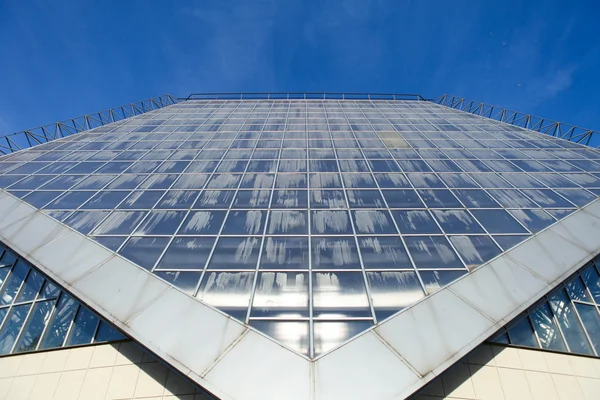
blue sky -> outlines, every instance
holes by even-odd
[[[230,91],[344,91],[417,93],[430,98],[449,93],[594,129],[600,129],[600,44],[596,26],[600,12],[600,2],[528,1],[404,1],[330,0],[174,1],[104,1],[100,2],[62,1],[0,1],[0,133],[9,133],[166,93],[184,97],[193,92]]]

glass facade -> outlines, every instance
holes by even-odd
[[[12,354],[30,351],[120,340],[125,339],[125,337],[95,313],[80,303],[30,264],[0,242],[0,355]]]
[[[494,343],[511,344],[557,351],[589,355],[600,356],[600,255],[588,263],[576,274],[567,280],[552,292],[501,331],[490,340]]]
[[[0,187],[125,257],[177,287],[308,356],[318,356],[445,285],[595,199],[600,192],[600,153],[593,149],[423,101],[353,100],[192,100],[0,158]]]

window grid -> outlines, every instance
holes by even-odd
[[[415,302],[419,292],[400,281],[387,288],[388,281],[370,282],[371,276],[403,277],[414,276],[423,297],[594,199],[600,190],[600,154],[595,150],[426,102],[375,100],[202,100],[186,102],[0,158],[0,187],[143,266],[186,292],[228,312],[227,306],[203,295],[218,286],[237,287],[236,296],[246,299],[245,311],[233,316],[253,326],[254,321],[268,322],[270,329],[297,321],[308,322],[307,344],[264,331],[296,350],[313,357],[346,340],[315,336],[316,324],[340,323],[348,333],[362,322],[376,323],[392,314],[378,302],[379,290],[411,293]],[[254,303],[263,273],[271,273],[279,279],[307,276],[307,314],[263,314],[263,308]],[[314,315],[317,279],[326,275],[339,280],[337,289],[330,285],[328,295],[355,300],[357,308],[327,317]],[[184,253],[174,245],[188,238],[187,244],[211,243],[196,265],[176,263]],[[276,218],[293,218],[305,218],[303,231],[268,231]],[[235,216],[252,216],[259,215],[260,232],[241,225],[231,229]],[[283,246],[280,264],[266,264],[267,241]],[[363,289],[341,281],[361,275]],[[193,230],[183,231],[192,215],[198,218]],[[431,230],[421,227],[416,216],[431,222]],[[315,223],[329,215],[322,233]],[[288,262],[301,254],[302,268]],[[317,257],[341,263],[314,264]],[[283,290],[289,283],[277,282],[273,290]],[[226,246],[238,238],[237,251]],[[209,284],[217,276],[230,281]],[[267,309],[284,309],[283,302]],[[246,283],[232,280],[252,276]],[[285,298],[279,291],[270,299]],[[82,188],[84,179],[96,180]],[[391,306],[396,312],[407,305]]]
[[[577,305],[589,306],[593,311],[592,317],[600,323],[600,256],[596,256],[593,260],[584,265],[580,270],[551,292],[495,335],[489,342],[507,344],[595,356],[600,356],[600,338],[597,327],[585,322]],[[535,320],[534,315],[541,309],[548,309],[553,327]],[[577,299],[576,290],[568,288],[575,282],[579,282],[579,287],[587,300]],[[572,319],[569,324],[561,323],[561,313],[571,313]],[[547,343],[550,337],[560,344]],[[534,338],[533,344],[524,338]],[[574,335],[578,335],[578,340],[574,340]],[[545,336],[539,333],[545,331]],[[560,306],[554,305],[561,302]],[[587,279],[583,278],[587,275]]]
[[[58,347],[68,347],[81,344],[116,341],[126,338],[102,318],[91,312],[92,321],[90,326],[76,320],[79,315],[89,310],[12,250],[0,242],[0,291],[3,303],[0,307],[0,355],[19,353]],[[22,318],[15,318],[17,309],[28,308]],[[41,311],[43,315],[42,320],[36,319],[35,311]],[[69,303],[63,310],[57,311],[64,301]],[[59,341],[49,342],[53,334]],[[42,307],[45,303],[49,308],[44,311]],[[59,315],[65,309],[70,313]],[[73,328],[82,330],[74,333]],[[37,278],[37,283],[31,282]],[[107,332],[100,333],[101,329]]]

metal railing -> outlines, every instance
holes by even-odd
[[[274,100],[291,100],[295,99],[304,100],[311,100],[309,99],[320,100],[328,99],[335,100],[418,100],[423,101],[427,100],[418,94],[379,93],[352,93],[330,92],[246,92],[242,93],[230,92],[222,93],[195,93],[191,94],[186,98],[181,98],[178,100]]]
[[[446,94],[444,94],[435,100],[436,103],[451,108],[492,119],[538,132],[577,143],[596,148],[600,147],[600,132],[531,115],[509,110],[507,109]]]
[[[6,155],[20,150],[85,131],[91,129],[138,115],[177,103],[179,100],[175,97],[168,94],[109,109],[75,118],[22,131],[3,136],[0,136],[0,155]]]

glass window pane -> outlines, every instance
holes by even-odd
[[[0,294],[0,305],[7,305],[13,303],[16,295],[19,289],[23,283],[29,271],[29,268],[23,261],[19,260],[13,268],[10,273],[4,285]]]
[[[270,212],[267,233],[270,234],[290,235],[300,234],[304,234],[308,233],[308,220],[306,211],[281,211],[275,210]]]
[[[590,265],[582,271],[582,278],[590,291],[596,303],[600,305],[600,276],[594,266],[595,265]]]
[[[266,237],[260,264],[260,269],[308,269],[308,239],[305,237]]]
[[[259,274],[250,316],[253,317],[264,317],[287,318],[308,317],[308,273],[298,272],[261,272]]]
[[[535,310],[531,314],[531,319],[534,329],[537,334],[542,348],[560,351],[566,351],[566,347],[558,329],[554,321],[548,304],[544,302]]]
[[[232,205],[231,208],[268,208],[272,191],[268,190],[238,190]]]
[[[505,210],[472,210],[470,211],[489,233],[528,233],[526,229],[521,225]]]
[[[597,307],[589,305],[579,303],[575,303],[575,305],[590,339],[595,349],[597,354],[600,354],[600,315]]]
[[[347,340],[372,326],[372,321],[315,321],[314,326],[314,349],[315,357],[330,350],[343,343]]]
[[[153,208],[160,198],[164,195],[165,191],[157,190],[150,191],[134,191],[117,207],[120,209],[149,209]]]
[[[464,268],[464,267],[449,244],[446,238],[441,236],[412,236],[404,238],[409,251],[415,264],[418,269],[427,268],[437,269],[444,268]]]
[[[146,218],[135,231],[134,235],[170,235],[175,233],[187,213],[186,211],[151,211]]]
[[[262,233],[266,214],[266,211],[261,211],[255,210],[253,211],[230,211],[227,217],[227,219],[223,228],[222,234],[232,234],[245,235],[258,234]]]
[[[394,219],[399,229],[401,234],[432,234],[441,233],[440,229],[427,210],[420,211],[418,210],[411,211],[393,210],[392,213]]]
[[[574,205],[559,195],[554,191],[549,189],[543,190],[544,189],[538,190],[535,189],[527,190],[528,189],[521,191],[526,195],[538,204],[543,207],[556,207],[567,208],[574,207]]]
[[[374,308],[378,321],[381,321],[424,297],[424,293],[420,283],[415,272],[396,272],[392,271],[382,272],[373,272],[371,271],[366,273]]]
[[[104,220],[102,224],[95,229],[92,233],[97,235],[102,234],[115,235],[130,234],[145,216],[147,212],[135,211],[114,211]]]
[[[113,236],[89,236],[102,245],[111,250],[116,252],[121,246],[128,237],[120,236],[117,237]]]
[[[312,253],[312,267],[315,269],[359,269],[361,268],[355,243],[354,238],[348,237],[341,237],[337,238],[327,237],[311,237]]]
[[[528,229],[533,233],[539,232],[541,230],[553,224],[556,220],[546,212],[540,209],[536,210],[509,210],[513,217],[520,221]]]
[[[241,321],[245,321],[250,299],[250,295],[254,279],[255,271],[250,272],[207,272],[202,281],[197,297],[203,301],[221,310],[231,316]]]
[[[209,208],[224,209],[229,208],[235,194],[235,190],[206,190],[202,191],[193,207],[197,209],[200,208],[211,209]]]
[[[583,354],[593,354],[591,347],[585,335],[581,325],[575,313],[571,303],[563,289],[561,289],[554,293],[550,297],[550,305],[558,321],[571,352]]]
[[[274,193],[271,206],[273,208],[308,208],[308,190],[275,190]]]
[[[187,190],[169,190],[158,202],[155,206],[155,208],[160,209],[189,209],[195,201],[198,196],[199,191]]]
[[[520,320],[513,325],[508,329],[509,339],[510,337],[511,344],[521,345],[522,346],[538,348],[539,346],[535,337],[535,335],[529,320],[526,316],[522,316]]]
[[[390,237],[385,236],[381,237],[360,237],[358,240],[363,262],[366,269],[411,269],[413,268],[405,248],[399,237]]]
[[[391,208],[407,208],[411,209],[416,208],[423,208],[425,207],[423,203],[415,190],[382,190],[383,196],[384,196],[388,206]]]
[[[160,270],[174,270],[203,269],[214,244],[216,238],[206,237],[200,237],[196,238],[190,237],[176,237],[171,243],[155,269]]]
[[[227,211],[193,211],[189,213],[178,232],[178,235],[215,235],[219,233]]]
[[[351,234],[353,233],[348,212],[339,210],[335,211],[328,210],[326,211],[315,211],[311,212],[311,234]]]
[[[456,189],[452,191],[464,205],[468,208],[500,208],[500,205],[487,194],[483,190],[471,189]]]
[[[461,257],[469,269],[472,269],[490,260],[502,252],[489,236],[481,236],[451,236],[450,240]]]
[[[383,211],[377,210],[360,210],[354,211],[351,212],[357,233],[378,234],[397,234],[397,231],[387,210]]]
[[[303,354],[308,354],[309,350],[309,323],[301,321],[284,321],[262,320],[251,320],[249,325],[273,338],[278,342],[294,350]]]
[[[37,302],[33,309],[17,345],[15,348],[15,352],[22,352],[35,350],[40,339],[44,328],[48,322],[55,301]]]
[[[438,270],[436,271],[418,271],[419,274],[425,286],[426,291],[430,294],[433,293],[459,278],[467,273],[466,269],[461,271],[455,270]]]
[[[484,233],[483,229],[480,226],[466,210],[433,210],[432,213],[439,223],[445,233],[450,234],[463,234]]]
[[[385,208],[385,205],[379,191],[375,190],[346,190],[350,207],[361,208]]]
[[[18,296],[17,297],[16,302],[25,302],[34,300],[41,288],[44,281],[44,277],[41,274],[34,270],[31,270],[24,283]]]
[[[159,237],[131,237],[119,252],[119,254],[135,263],[144,269],[151,270],[158,259],[169,242],[169,238]]]
[[[98,343],[110,341],[114,341],[121,340],[125,339],[125,336],[118,331],[113,327],[104,321],[101,321],[94,342]]]
[[[66,344],[69,345],[77,345],[91,343],[99,320],[97,315],[96,315],[86,307],[81,305],[73,324],[69,337]]]
[[[343,191],[339,190],[310,190],[310,204],[311,208],[346,208],[348,207]]]
[[[450,190],[445,190],[419,190],[418,192],[421,197],[425,203],[429,208],[463,208],[463,206],[457,198],[452,194]]]
[[[44,335],[44,337],[40,346],[41,349],[53,348],[62,346],[68,330],[74,317],[78,307],[77,302],[67,294],[63,292],[51,321]]]
[[[363,274],[360,272],[318,272],[313,274],[313,314],[315,318],[337,318],[360,317],[371,317],[371,313],[367,296]]]
[[[60,197],[45,206],[45,208],[50,209],[63,209],[67,210],[71,209],[75,209],[79,207],[84,203],[88,201],[96,192],[80,191],[71,191],[67,192]]]
[[[16,341],[22,327],[28,314],[31,304],[26,304],[13,307],[8,314],[0,332],[0,355],[9,354],[12,350],[12,348]]]
[[[180,289],[184,292],[190,295],[194,295],[196,288],[201,276],[201,272],[185,271],[154,271],[154,274],[163,279],[169,283]]]
[[[260,243],[260,239],[255,237],[247,237],[243,238],[233,237],[220,237],[218,241],[211,259],[208,265],[208,269],[255,269],[257,262]]]

